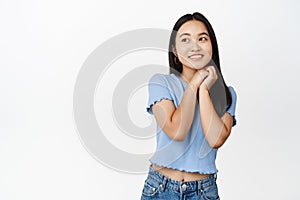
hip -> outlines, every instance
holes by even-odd
[[[190,172],[182,171],[174,169],[158,166],[154,164],[151,164],[150,168],[151,168],[172,179],[179,181],[195,181],[200,180],[204,178],[206,178],[212,175],[213,174],[201,174],[197,172]]]
[[[154,170],[150,165],[148,175],[144,183],[141,200],[154,199],[205,199],[203,200],[211,199],[216,200],[220,199],[218,193],[218,188],[216,183],[217,175],[215,174],[210,175],[207,177],[200,180],[192,181],[178,181],[164,175],[158,171]]]

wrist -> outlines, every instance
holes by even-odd
[[[199,88],[200,92],[208,92],[209,94],[209,90],[206,84],[204,83],[203,82]]]
[[[188,85],[195,93],[198,89],[200,87],[196,84],[192,82],[191,81]]]
[[[209,90],[206,85],[204,86],[200,86],[199,89],[199,100],[202,95],[202,97],[206,96],[210,96],[210,94]]]

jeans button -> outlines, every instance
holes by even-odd
[[[182,187],[183,190],[186,190],[187,186],[186,184],[183,184]]]

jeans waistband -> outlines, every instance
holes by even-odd
[[[154,170],[150,165],[149,169],[148,178],[150,178],[159,183],[161,188],[163,189],[166,187],[167,187],[174,190],[179,192],[190,191],[202,190],[207,187],[211,185],[215,182],[217,178],[217,174],[216,173],[211,175],[211,176],[204,178],[200,180],[190,181],[180,181],[169,178],[162,174],[158,171]]]

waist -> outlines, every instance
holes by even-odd
[[[184,182],[171,179],[171,178],[165,176],[158,171],[155,170],[151,167],[150,167],[147,179],[149,181],[155,185],[159,186],[160,189],[164,190],[164,188],[168,188],[178,192],[183,192],[200,191],[215,184],[217,179],[217,174],[214,174],[200,180],[192,181],[184,181]]]
[[[191,181],[198,181],[212,176],[217,174],[201,174],[197,172],[190,172],[182,171],[174,169],[158,166],[154,164],[152,164],[151,163],[150,170],[153,170],[161,174],[162,175],[174,180],[182,182]]]

